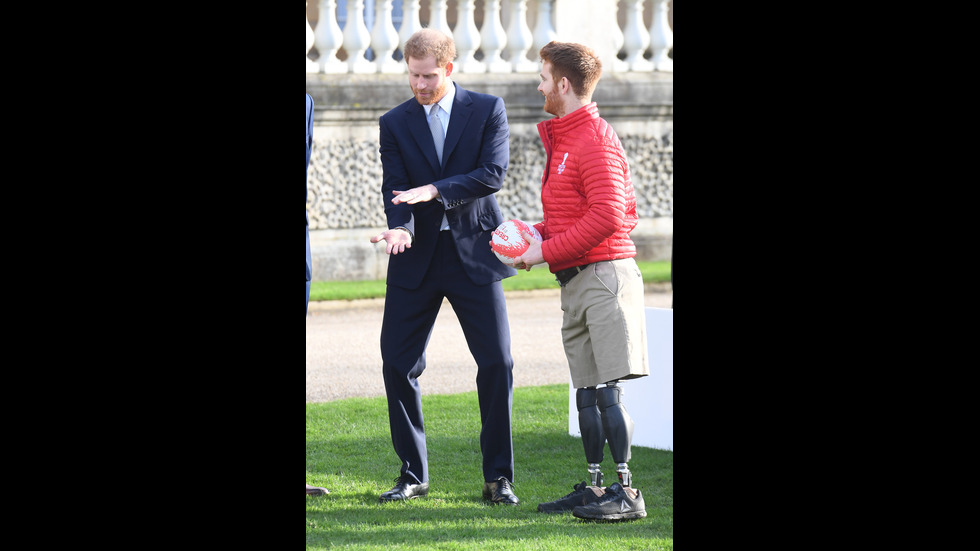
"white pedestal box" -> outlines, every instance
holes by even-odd
[[[641,378],[622,381],[618,384],[623,390],[622,401],[634,423],[632,445],[673,451],[673,309],[646,307],[646,326],[650,375]],[[578,422],[578,412],[576,404],[576,390],[569,382],[569,435],[581,437]]]

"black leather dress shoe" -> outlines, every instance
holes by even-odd
[[[426,496],[428,493],[428,483],[414,483],[410,477],[404,475],[395,479],[396,485],[390,490],[382,494],[379,499],[379,502],[401,501]]]
[[[489,500],[493,503],[498,504],[496,503],[515,505],[519,504],[519,500],[513,492],[512,487],[512,483],[504,477],[500,477],[492,482],[485,482],[483,489],[483,496],[484,500]]]

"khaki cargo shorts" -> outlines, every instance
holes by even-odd
[[[561,290],[561,308],[563,312],[562,337],[573,386],[579,388],[594,386],[615,380],[636,378],[649,375],[645,318],[644,291],[642,275],[633,258],[592,263],[570,280]]]

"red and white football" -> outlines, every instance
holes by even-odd
[[[514,259],[526,251],[529,245],[528,241],[521,234],[522,230],[528,232],[539,241],[543,239],[537,229],[521,220],[511,219],[500,224],[492,233],[492,243],[491,247],[494,253],[503,264],[513,265]]]

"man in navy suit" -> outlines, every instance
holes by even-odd
[[[413,97],[380,117],[380,151],[383,168],[382,199],[389,229],[370,239],[373,244],[385,241],[389,260],[382,330],[380,339],[392,443],[402,465],[394,487],[380,496],[380,502],[399,501],[428,495],[429,485],[428,461],[418,378],[424,372],[426,347],[444,297],[452,305],[478,369],[476,379],[482,424],[480,446],[483,458],[483,498],[494,503],[519,504],[513,492],[514,466],[511,426],[513,367],[509,326],[501,280],[517,274],[515,269],[500,262],[488,247],[492,231],[504,220],[493,194],[501,189],[509,161],[509,128],[502,98],[468,91],[450,81],[456,52],[452,38],[434,29],[421,29],[407,41],[404,50]]]
[[[306,93],[306,123],[307,127],[306,146],[306,162],[307,174],[311,155],[312,146],[313,116],[313,101],[310,95]],[[312,262],[309,235],[309,221],[307,212],[306,221],[306,306],[308,314],[308,306],[312,273]],[[312,486],[307,483],[307,495],[319,496],[330,493],[326,488]],[[307,189],[307,200],[308,198],[308,187]]]

